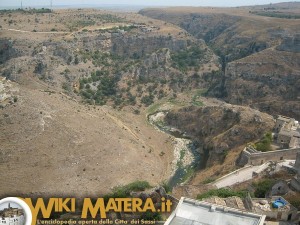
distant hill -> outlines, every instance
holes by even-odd
[[[280,10],[284,10],[291,9],[295,10],[296,9],[300,9],[300,2],[295,1],[293,2],[286,2],[271,4],[273,3],[262,5],[257,5],[251,6],[239,7],[242,8],[254,9],[258,10],[265,9]]]

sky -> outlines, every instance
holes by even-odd
[[[127,5],[136,5],[143,6],[141,5],[150,6],[183,6],[181,5],[190,6],[214,6],[214,7],[218,6],[222,7],[227,6],[229,7],[238,6],[265,4],[284,2],[284,0],[234,0],[232,1],[224,0],[168,0],[52,0],[53,6],[66,5],[110,5],[114,4],[118,5],[122,4]],[[51,0],[22,0],[23,7],[34,6],[50,6]],[[12,6],[17,7],[21,5],[21,0],[0,0],[0,7],[3,8]],[[300,0],[295,1],[300,3]]]
[[[3,210],[4,208],[8,208],[8,202],[4,202],[6,203],[0,204],[0,210]],[[17,204],[12,202],[11,204],[10,202],[10,206],[13,208],[22,208]]]

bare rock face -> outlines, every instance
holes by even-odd
[[[170,50],[168,49],[161,49],[160,51],[152,53],[150,57],[145,60],[144,61],[144,65],[147,67],[151,67],[158,66],[160,64],[165,64],[169,63],[171,59]]]
[[[173,51],[177,51],[179,50],[186,49],[188,45],[188,40],[179,39],[175,39],[171,36],[144,36],[146,35],[141,36],[137,35],[138,36],[128,36],[121,34],[112,34],[111,43],[112,41],[112,52],[118,55],[128,57],[142,57],[159,49],[164,48],[168,48]]]
[[[300,81],[300,59],[300,54],[286,51],[279,51],[275,49],[267,49],[242,59],[228,63],[224,74],[218,77],[216,81],[210,85],[209,95],[222,98],[232,104],[245,105],[257,108],[274,116],[280,114],[300,119],[299,91]]]
[[[143,15],[157,19],[164,20],[177,25],[183,28],[190,33],[196,37],[208,41],[212,40],[218,36],[228,28],[238,21],[241,17],[222,14],[221,16],[217,14],[209,13],[186,12],[174,13],[170,10],[165,11],[162,9],[142,9],[139,13]]]
[[[267,50],[253,55],[241,60],[230,63],[227,66],[224,78],[225,79],[223,89],[226,93],[225,100],[233,104],[250,105],[268,113],[274,115],[281,114],[297,118],[300,118],[299,99],[300,74],[299,71],[300,65],[299,61],[300,55],[299,53],[295,53],[279,51],[269,49]]]
[[[221,98],[230,103],[251,106],[273,115],[281,114],[300,119],[300,97],[299,93],[300,81],[300,42],[299,25],[294,20],[276,21],[262,20],[262,17],[251,17],[251,26],[249,23],[249,17],[245,17],[241,14],[236,14],[229,12],[216,13],[215,9],[192,9],[178,10],[170,8],[171,9],[145,9],[140,11],[141,14],[154,18],[164,20],[175,24],[185,29],[196,38],[203,39],[212,46],[216,53],[220,58],[222,64],[223,74],[217,77],[213,77],[209,85],[208,95],[211,96]]]
[[[169,73],[170,72],[164,68],[168,67],[171,61],[170,49],[161,49],[155,52],[154,52],[143,60],[143,64],[140,66],[135,68],[135,69],[132,75],[136,78],[143,77],[167,77]]]
[[[155,190],[161,197],[165,197],[166,199],[167,195],[166,191],[162,186],[158,186]],[[300,159],[299,160],[300,162]]]
[[[203,152],[207,154],[208,159],[207,166],[209,166],[217,162],[222,162],[226,156],[227,152],[234,148],[238,147],[255,140],[264,135],[265,133],[273,128],[274,124],[273,118],[269,115],[247,107],[237,106],[223,103],[225,104],[218,106],[210,106],[198,108],[194,107],[190,107],[182,108],[178,110],[169,112],[166,117],[166,121],[168,125],[175,127],[179,129],[195,139],[198,140]]]

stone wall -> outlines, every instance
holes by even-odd
[[[260,165],[266,162],[271,161],[278,161],[285,160],[287,159],[292,160],[296,159],[297,152],[300,152],[300,148],[291,149],[287,149],[272,151],[268,152],[250,151],[251,149],[247,146],[242,152],[238,159],[237,159],[236,163],[238,166],[253,165]]]
[[[285,144],[285,142],[288,146],[288,142],[289,144],[291,140],[291,136],[286,136],[288,135],[279,133],[278,135],[277,142],[279,144]]]

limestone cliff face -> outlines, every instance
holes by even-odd
[[[195,9],[191,9],[190,13],[185,11],[181,12],[173,12],[172,9],[162,10],[164,9],[158,10],[145,9],[140,11],[141,14],[154,18],[164,20],[175,24],[184,29],[195,37],[203,40],[215,49],[216,53],[226,62],[242,58],[256,52],[258,52],[272,46],[282,34],[283,30],[273,29],[272,28],[267,30],[259,28],[261,30],[251,30],[260,22],[255,20],[249,29],[249,31],[245,31],[249,25],[248,22],[249,18],[244,18],[239,15],[231,15],[224,13],[207,12],[199,12]],[[273,36],[273,40],[269,42],[264,38],[260,38],[263,36]]]
[[[219,34],[220,35],[229,29],[234,30],[231,28],[235,28],[234,24],[241,19],[241,18],[237,16],[233,16],[222,14],[223,15],[215,14],[202,14],[192,13],[187,17],[190,17],[180,23],[179,25],[190,33],[197,38],[205,40],[207,43],[213,41],[213,40],[218,38]],[[234,35],[233,31],[231,31],[231,35]]]
[[[223,74],[217,77],[211,77],[208,94],[211,96],[221,98],[232,104],[248,105],[269,113],[273,115],[282,114],[300,119],[300,92],[299,94],[300,80],[300,44],[299,23],[295,20],[261,19],[264,17],[258,16],[254,16],[245,11],[245,17],[240,13],[234,13],[234,11],[229,11],[221,13],[217,10],[211,9],[191,8],[179,10],[171,8],[169,9],[144,9],[140,13],[147,16],[171,22],[180,26],[197,38],[203,39],[213,48],[220,58],[223,70]]]
[[[164,11],[163,9],[159,10],[144,9],[139,12],[140,14],[148,16],[153,18],[162,20],[170,22],[175,24],[181,27],[197,38],[202,39],[208,42],[219,36],[223,32],[230,27],[236,23],[241,17],[223,14],[205,13],[199,13],[190,11],[190,13],[182,11],[176,13],[171,10]]]
[[[109,52],[111,49],[111,34],[107,33],[101,34],[92,34],[89,33],[85,34],[80,34],[77,36],[75,40],[67,42],[44,42],[42,45],[47,47],[47,49],[54,53],[52,55],[61,57],[64,61],[70,63],[70,58],[74,58],[76,54],[78,55],[79,50],[87,52],[90,51],[105,51]]]
[[[79,38],[77,42],[81,48],[86,49],[95,49],[110,50],[111,46],[111,34],[107,33],[102,33],[104,34],[99,34],[93,35],[89,34]]]
[[[171,59],[170,49],[166,48],[164,48],[152,53],[147,57],[143,60],[142,64],[136,67],[135,68],[132,74],[134,78],[144,77],[151,78],[151,77],[164,78],[168,77],[170,74],[170,69],[167,67],[170,65]]]
[[[207,166],[210,166],[218,162],[222,162],[226,156],[227,152],[234,148],[238,147],[262,137],[264,133],[272,129],[274,125],[273,117],[250,108],[249,107],[235,106],[225,103],[220,106],[210,106],[198,108],[194,107],[181,108],[181,109],[169,112],[166,117],[167,124],[177,128],[184,132],[198,141],[204,154],[207,156]]]
[[[280,52],[270,49],[246,58],[242,60],[229,63],[226,69],[225,76],[224,89],[226,93],[225,99],[229,102],[233,104],[250,105],[258,108],[273,115],[282,114],[294,117],[298,119],[300,118],[300,105],[299,99],[300,95],[299,91],[300,83],[300,75],[299,71],[300,67],[300,53]]]
[[[155,51],[162,48],[167,48],[173,51],[178,51],[187,48],[188,44],[188,40],[184,39],[176,39],[171,36],[159,36],[137,35],[136,36],[130,35],[131,36],[120,34],[113,34],[111,39],[112,45],[112,52],[118,55],[128,57],[128,56],[133,57],[142,57]]]

